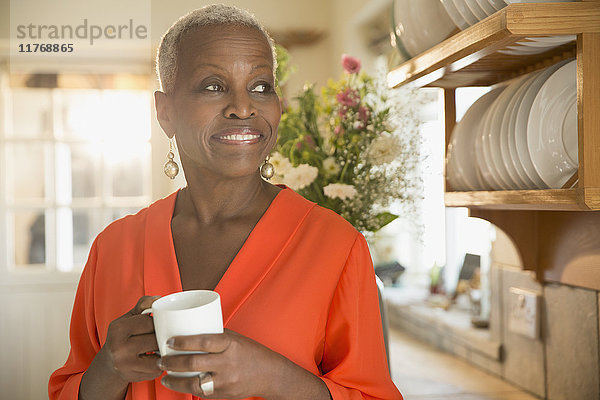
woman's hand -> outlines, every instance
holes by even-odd
[[[214,393],[210,396],[202,392],[199,376],[185,378],[166,376],[162,381],[166,387],[179,392],[189,393],[209,399],[237,399],[251,397],[262,397],[266,399],[330,399],[329,391],[323,381],[278,353],[249,338],[226,329],[223,334],[211,334],[173,337],[170,346],[173,350],[186,351],[202,351],[208,354],[175,355],[162,357],[159,363],[161,369],[166,371],[183,372],[195,371],[210,372],[214,385]]]
[[[154,379],[163,373],[157,366],[158,354],[158,347],[155,335],[153,322],[150,316],[141,314],[142,311],[150,307],[159,296],[142,296],[134,308],[122,316],[111,322],[108,329],[106,342],[96,356],[82,378],[79,394],[79,399],[122,399],[125,395],[129,383]]]
[[[111,367],[124,382],[134,382],[152,380],[159,376],[162,372],[157,365],[157,361],[160,357],[158,353],[158,346],[155,335],[153,320],[149,315],[141,315],[142,311],[150,307],[159,296],[142,296],[133,309],[110,323],[107,334],[107,338],[103,348],[107,352]]]

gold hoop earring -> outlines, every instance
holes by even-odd
[[[169,141],[169,151],[167,155],[167,157],[168,161],[165,163],[164,168],[164,174],[172,180],[177,176],[179,171],[179,167],[177,163],[172,159],[174,159],[173,146],[173,141],[172,137]]]
[[[267,156],[260,168],[260,173],[263,178],[267,180],[268,180],[273,177],[275,171],[274,170],[274,166],[269,162],[270,156]]]

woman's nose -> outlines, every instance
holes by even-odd
[[[224,111],[224,117],[229,118],[245,119],[250,118],[256,115],[256,111],[254,107],[253,102],[250,95],[245,91],[237,91],[230,94],[228,103]]]

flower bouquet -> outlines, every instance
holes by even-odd
[[[297,98],[297,106],[285,105],[279,128],[279,136],[276,148],[270,159],[275,168],[274,183],[283,183],[310,200],[339,214],[362,232],[375,232],[399,216],[388,211],[392,203],[404,214],[415,211],[415,202],[420,196],[421,182],[415,172],[419,160],[418,105],[402,97],[403,93],[396,89],[389,90],[384,79],[376,80],[360,70],[361,60],[345,55],[341,57],[344,74],[339,81],[330,80],[319,96],[312,85],[306,85]],[[277,70],[285,70],[280,64]]]

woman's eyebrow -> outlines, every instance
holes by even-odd
[[[252,67],[251,71],[255,71],[255,70],[264,68],[271,69],[272,67],[272,65],[268,64],[261,64]]]
[[[196,68],[201,67],[210,67],[224,71],[227,69],[222,66],[216,64],[208,63],[202,63],[197,65],[196,64]]]

